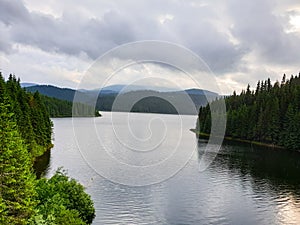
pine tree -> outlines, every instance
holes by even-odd
[[[246,91],[243,90],[240,95],[237,95],[235,91],[232,96],[226,97],[225,100],[227,110],[227,120],[226,135],[231,137],[263,142],[270,144],[280,145],[286,148],[296,150],[300,149],[300,79],[298,76],[292,76],[288,80],[284,74],[280,85],[278,80],[273,86],[270,79],[258,82],[255,93],[250,91],[250,87],[248,84]],[[203,107],[199,113],[199,122],[200,132],[205,132],[209,131],[209,127],[207,127],[207,119],[210,115],[209,106]]]
[[[270,101],[270,113],[269,115],[270,119],[270,123],[268,127],[268,133],[273,144],[278,144],[279,137],[280,133],[280,123],[279,106],[279,102],[277,97],[274,99],[273,97]]]
[[[38,154],[42,154],[48,148],[51,143],[52,124],[47,110],[42,99],[38,93],[34,94],[28,93],[20,87],[20,80],[11,74],[7,82],[5,82],[0,71],[0,224],[6,225],[39,224],[90,224],[95,216],[95,211],[90,197],[85,193],[81,185],[61,174],[54,176],[62,178],[57,180],[51,186],[46,178],[42,179],[45,184],[41,189],[34,175],[32,169],[32,161]],[[45,199],[40,199],[45,193],[45,189],[50,191]],[[54,189],[61,186],[60,194],[56,194]],[[45,211],[41,212],[44,207]]]
[[[1,189],[0,198],[1,199],[0,204],[2,211],[0,217],[0,221],[5,221],[5,224],[26,224],[26,222],[34,212],[34,208],[36,203],[33,199],[35,195],[34,185],[35,183],[33,174],[31,170],[31,158],[21,137],[18,131],[16,123],[13,116],[13,113],[9,112],[9,107],[7,98],[4,98],[4,102],[0,103],[0,157],[0,185]]]

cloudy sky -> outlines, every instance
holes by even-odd
[[[186,47],[202,58],[215,75],[221,90],[224,94],[230,93],[235,89],[239,91],[248,84],[255,86],[257,80],[269,77],[273,80],[280,80],[283,73],[289,74],[298,74],[300,70],[300,0],[253,0],[249,1],[233,0],[125,0],[66,0],[62,1],[56,0],[41,1],[37,0],[0,0],[0,68],[5,77],[10,73],[15,73],[24,82],[46,83],[64,87],[76,87],[86,72],[97,59],[106,52],[118,46],[131,42],[147,40],[159,40],[174,43]],[[125,83],[133,73],[136,77],[141,73],[158,74],[165,80],[175,79],[185,88],[195,86],[189,79],[179,78],[182,74],[159,64],[142,66],[133,66],[121,72],[120,79],[115,79],[114,83]],[[154,85],[166,86],[167,82],[162,82]]]

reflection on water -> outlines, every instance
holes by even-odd
[[[225,144],[214,161],[209,170],[215,172],[220,177],[224,173],[230,174],[231,181],[239,181],[244,189],[244,195],[253,199],[257,209],[255,215],[257,218],[262,217],[257,221],[261,223],[271,221],[275,223],[286,224],[300,224],[300,181],[299,177],[300,167],[300,160],[299,162],[300,153],[296,152],[291,152],[283,150],[277,150],[254,146],[232,143],[230,144]],[[198,155],[201,159],[201,152],[203,148],[203,144],[199,142],[199,151]],[[269,214],[273,218],[264,218]],[[225,176],[227,180],[229,176]]]
[[[113,183],[101,177],[92,170],[82,158],[73,135],[71,119],[54,119],[55,145],[44,161],[45,165],[50,158],[49,168],[45,171],[48,177],[61,165],[68,170],[69,175],[75,178],[85,185],[95,203],[96,213],[94,224],[300,224],[300,154],[293,152],[267,149],[242,145],[225,144],[210,167],[202,173],[198,172],[198,164],[203,154],[205,142],[197,142],[193,134],[185,136],[186,146],[197,145],[198,149],[189,162],[177,175],[166,181],[159,184],[143,187],[131,187]],[[103,117],[96,120],[96,124],[103,133],[106,138],[114,139],[110,122],[104,113]],[[196,119],[192,116],[184,116],[183,118],[191,122],[182,128],[188,132]],[[138,120],[141,124],[142,113]],[[118,123],[122,125],[122,121],[117,121]]]

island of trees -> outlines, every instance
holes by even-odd
[[[273,85],[270,79],[263,81],[258,81],[256,90],[251,91],[249,86],[238,95],[234,92],[231,96],[225,97],[226,108],[227,112],[227,118],[226,137],[230,139],[248,140],[253,143],[264,143],[271,146],[277,146],[292,150],[300,150],[300,73],[299,76],[292,76],[288,80],[284,74],[281,82],[276,81]],[[199,116],[198,129],[200,136],[210,134],[211,120],[211,113],[218,113],[216,112],[211,112],[209,105],[199,109]],[[218,104],[219,99],[217,99],[210,104]]]
[[[21,88],[19,80],[14,76],[10,75],[6,82],[0,72],[0,224],[6,225],[11,224],[77,224],[75,225],[91,224],[95,215],[95,211],[90,196],[84,192],[84,187],[73,179],[68,178],[64,171],[58,170],[52,178],[48,179],[45,178],[37,179],[33,170],[33,163],[36,157],[41,155],[52,146],[51,140],[52,126],[48,111],[45,106],[45,102],[38,92],[32,94],[27,92]]]

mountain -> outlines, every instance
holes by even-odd
[[[123,89],[127,86],[125,85],[112,85],[102,88],[101,92],[102,91],[109,91],[118,93],[122,91],[122,89]]]
[[[113,85],[102,88],[100,92],[96,89],[92,90],[78,90],[77,93],[78,98],[81,103],[92,105],[96,98],[96,109],[102,111],[111,111],[116,98],[121,99],[120,104],[112,109],[115,111],[123,111],[144,112],[178,114],[197,114],[196,111],[202,106],[206,105],[208,101],[213,101],[219,94],[210,91],[198,89],[191,89],[175,91],[161,91],[146,89],[149,87],[136,85],[126,87],[126,91],[122,91],[126,85]],[[76,90],[68,88],[61,88],[50,85],[38,85],[36,86],[31,86],[26,88],[28,91],[33,92],[37,91],[43,95],[72,102],[75,94]],[[190,102],[194,105],[188,104],[189,100],[193,100]],[[130,104],[134,101],[134,105]],[[161,90],[168,90],[166,89],[160,89]]]
[[[67,88],[60,88],[55,86],[49,85],[35,85],[37,86],[32,86],[26,87],[26,91],[27,90],[30,92],[34,92],[38,91],[41,94],[49,97],[53,97],[62,100],[73,101],[75,90]]]
[[[218,95],[217,93],[206,90],[198,89],[193,88],[195,89],[191,89],[183,90],[190,95],[201,95],[214,96]]]
[[[22,83],[20,84],[22,88],[31,87],[32,86],[36,86],[39,84],[33,83]]]
[[[150,90],[154,91],[163,92],[171,92],[180,91],[180,89],[170,88],[155,86],[137,85],[128,85],[116,84],[118,85],[113,85],[107,86],[101,89],[101,93],[105,94],[110,93],[118,93],[122,92],[124,93],[134,91]],[[88,93],[89,92],[99,92],[99,89],[89,90],[82,89],[81,91]]]
[[[208,101],[213,101],[218,95],[216,94],[204,95],[204,91],[200,90],[196,93],[190,94],[184,91],[170,92],[159,92],[151,90],[140,90],[123,93],[118,96],[118,102],[116,106],[114,106],[113,111],[122,111],[143,112],[161,113],[172,114],[197,114],[200,107],[206,105]],[[99,107],[101,109],[101,97]],[[110,109],[106,109],[111,112],[111,107]]]

